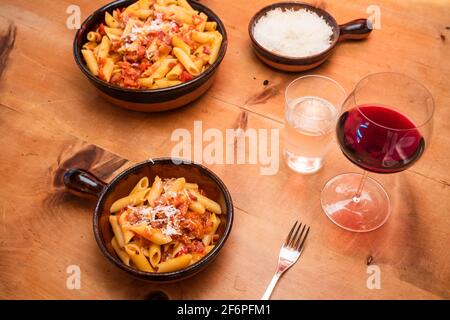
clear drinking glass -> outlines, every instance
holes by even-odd
[[[351,173],[342,174],[331,179],[322,190],[321,199],[322,208],[330,219],[339,226],[350,231],[365,232],[377,229],[385,223],[390,213],[390,204],[388,194],[381,185],[373,179],[367,177],[368,171],[383,174],[400,172],[412,166],[423,154],[429,145],[433,127],[434,101],[429,91],[420,83],[406,75],[390,72],[384,72],[370,75],[362,79],[356,86],[343,105],[341,114],[337,122],[336,129],[338,143],[343,153],[352,163],[365,170],[363,174]]]
[[[345,89],[333,79],[324,76],[314,75],[308,75],[296,79],[287,86],[285,94],[285,125],[281,132],[283,155],[288,166],[293,170],[299,173],[308,174],[315,173],[322,167],[334,136],[336,120],[340,112],[340,108],[346,97]]]

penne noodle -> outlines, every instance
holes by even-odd
[[[154,201],[160,196],[163,190],[163,187],[161,179],[157,176],[156,176],[150,191],[147,197],[147,200],[152,207],[154,205]]]
[[[148,0],[138,0],[138,5],[140,9],[149,9],[150,5],[150,1]]]
[[[191,194],[193,194],[201,204],[205,206],[206,209],[216,214],[220,214],[222,213],[220,205],[214,201],[210,199],[205,196],[201,195],[198,191],[194,190],[190,190]]]
[[[195,11],[194,10],[188,2],[187,0],[178,0],[175,2],[179,5],[178,6],[182,7],[191,11]]]
[[[146,189],[149,188],[149,182],[148,177],[142,177],[135,186],[130,193],[130,195],[137,193]]]
[[[166,244],[172,241],[172,237],[164,235],[160,230],[152,228],[146,225],[142,225],[138,225],[130,227],[131,230],[137,234],[148,240],[149,240],[155,244],[162,245]]]
[[[124,249],[120,248],[115,237],[113,237],[111,241],[111,244],[113,248],[117,255],[120,259],[125,265],[130,266],[130,257]]]
[[[102,38],[102,36],[97,32],[92,31],[88,33],[87,36],[88,41],[93,42],[100,42]]]
[[[105,21],[107,26],[111,28],[120,28],[120,24],[110,13],[106,12],[105,12]]]
[[[151,76],[154,79],[160,79],[164,78],[169,71],[176,65],[176,59],[166,58],[162,60],[160,65]]]
[[[167,190],[169,192],[177,192],[183,190],[185,186],[186,180],[185,182],[185,178],[179,178],[174,181],[173,182]]]
[[[132,4],[127,7],[126,8],[123,13],[124,14],[128,15],[139,9],[139,4],[140,3],[136,2]]]
[[[193,31],[192,34],[192,39],[197,42],[204,44],[205,43],[211,43],[216,40],[216,35],[215,35],[212,33],[203,32]]]
[[[190,263],[192,259],[192,255],[190,254],[185,254],[158,264],[158,272],[171,272],[182,269],[188,266]]]
[[[125,250],[134,264],[139,270],[147,272],[153,272],[154,270],[151,266],[149,262],[139,247],[139,246],[133,243],[132,243],[125,245]]]
[[[166,78],[169,80],[176,80],[180,79],[181,73],[182,75],[183,68],[181,64],[180,63],[176,63],[178,64],[172,68],[166,75]]]
[[[180,242],[178,242],[174,247],[172,255],[173,256],[175,257],[176,256],[183,250],[184,250],[185,246]]]
[[[208,62],[211,65],[217,60],[218,54],[219,53],[223,37],[222,36],[219,32],[215,31],[216,37],[212,44],[211,50],[211,54]]]
[[[209,22],[206,22],[205,25],[205,31],[215,31],[217,28],[217,22],[213,21]]]
[[[143,20],[147,19],[149,16],[153,14],[153,10],[147,9],[139,9],[135,11],[133,11],[133,14],[137,16],[139,18]]]
[[[86,64],[88,68],[91,72],[93,74],[96,76],[99,74],[99,69],[98,64],[93,52],[91,50],[83,49],[81,51],[84,58],[86,62]]]
[[[124,208],[131,205],[132,206],[138,205],[143,203],[146,199],[151,190],[149,189],[145,189],[135,194],[129,195],[123,198],[117,200],[111,205],[110,210],[111,213],[119,211]]]
[[[161,245],[151,244],[148,251],[150,263],[155,269],[160,262],[161,258]]]
[[[205,29],[208,17],[202,12],[199,14],[199,18],[201,18],[202,22],[197,25],[196,28],[197,31],[201,32],[205,31]]]
[[[191,53],[191,47],[187,44],[180,38],[178,36],[174,36],[172,39],[172,45],[175,47],[179,48],[184,51],[187,55],[190,55]]]
[[[206,62],[202,59],[197,57],[193,57],[196,59],[193,59],[194,63],[199,70],[201,70],[203,67],[205,63]]]
[[[106,81],[109,82],[111,78],[114,66],[114,61],[110,58],[106,58],[105,64],[103,65],[102,72],[104,76]]]
[[[110,215],[109,217],[109,221],[116,240],[120,248],[123,248],[125,245],[124,237],[123,236],[122,231],[118,223],[118,221],[117,216],[113,215]]]
[[[171,87],[182,83],[181,81],[175,80],[171,80],[159,79],[161,80],[156,80],[153,85],[152,88],[162,88]]]
[[[126,218],[127,218],[128,213],[129,212],[125,211],[119,216],[118,222],[121,228],[124,240],[124,243],[127,244],[131,241],[135,234],[133,231],[129,230],[127,226],[129,224]]]
[[[197,201],[194,201],[189,204],[189,209],[195,212],[202,214],[204,214],[206,209],[204,205]]]
[[[109,54],[111,43],[110,39],[106,36],[103,36],[103,37],[100,44],[99,43],[98,56],[100,58],[106,58]]]
[[[153,88],[154,83],[154,79],[151,77],[146,77],[148,78],[143,78],[139,79],[139,82],[142,87],[151,88]]]
[[[175,47],[173,50],[174,55],[175,55],[182,64],[187,71],[192,75],[198,75],[200,72],[197,67],[192,60],[184,51],[179,48]]]

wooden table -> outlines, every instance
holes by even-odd
[[[192,130],[194,120],[203,120],[203,128],[235,128],[239,125],[249,128],[281,128],[283,119],[283,94],[286,84],[300,75],[277,72],[260,63],[251,51],[246,25],[254,12],[271,0],[238,1],[204,0],[224,21],[229,35],[229,49],[213,86],[207,94],[191,105],[175,111],[157,114],[146,114],[122,110],[102,100],[77,68],[72,57],[72,42],[75,31],[66,28],[66,9],[71,3],[80,5],[83,19],[96,8],[108,2],[84,0],[56,1],[3,0],[0,4],[3,31],[7,30],[6,18],[16,27],[14,47],[12,28],[10,38],[3,37],[0,90],[0,179],[0,298],[143,299],[155,290],[163,290],[172,298],[207,299],[259,299],[273,275],[280,246],[294,220],[299,219],[312,225],[308,246],[301,260],[282,278],[273,295],[277,299],[355,299],[450,298],[450,127],[448,123],[450,116],[450,4],[445,0],[425,1],[317,1],[341,22],[367,16],[366,9],[371,3],[381,6],[381,30],[375,30],[367,41],[342,43],[328,62],[311,72],[336,78],[349,92],[360,78],[369,73],[389,70],[407,73],[424,83],[431,91],[436,101],[435,132],[431,146],[421,161],[408,171],[396,175],[374,176],[388,189],[394,209],[387,224],[375,232],[356,234],[342,230],[330,222],[321,210],[319,199],[321,188],[328,179],[339,173],[358,170],[343,157],[336,146],[330,156],[331,161],[316,175],[304,176],[293,173],[281,162],[278,175],[260,176],[258,165],[209,165],[228,185],[234,201],[236,216],[231,236],[217,259],[206,271],[186,281],[165,285],[155,285],[135,280],[112,265],[101,254],[94,240],[91,221],[94,202],[81,200],[65,192],[60,178],[66,168],[77,166],[91,170],[107,181],[126,167],[145,159],[169,155],[174,143],[169,138],[176,127]],[[77,264],[81,270],[81,290],[70,290],[66,288],[67,268]],[[381,269],[381,289],[369,289],[366,284],[368,277],[368,262]]]

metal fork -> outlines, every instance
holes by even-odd
[[[290,231],[285,242],[282,247],[279,254],[278,263],[276,272],[261,299],[262,300],[268,300],[271,295],[273,290],[282,274],[290,268],[294,264],[297,262],[303,250],[305,245],[305,241],[309,233],[310,227],[305,225],[304,224],[302,228],[302,223],[300,223],[297,228],[298,221],[296,221],[294,225]]]

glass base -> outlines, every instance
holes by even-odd
[[[390,203],[388,195],[381,185],[368,176],[365,183],[360,198],[354,198],[363,175],[355,173],[349,173],[336,176],[329,180],[323,189],[321,195],[321,204],[324,211],[332,222],[344,229],[355,232],[368,232],[376,229],[382,226],[387,220],[390,214]]]
[[[311,174],[315,173],[321,169],[323,165],[323,159],[319,157],[307,157],[295,155],[295,154],[285,150],[284,155],[287,164],[289,168],[298,173],[307,174]]]

